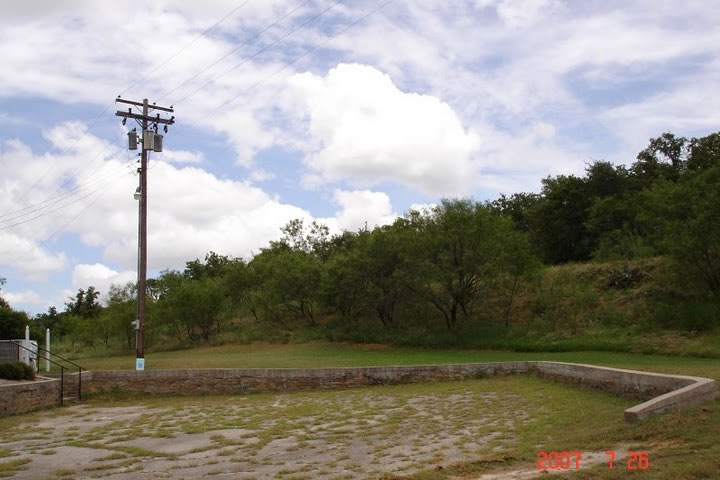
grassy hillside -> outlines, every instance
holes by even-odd
[[[720,312],[717,304],[695,296],[692,286],[675,277],[668,260],[663,257],[625,262],[588,263],[563,265],[546,269],[538,281],[526,284],[512,315],[512,327],[503,338],[506,347],[541,351],[601,350],[707,356],[714,357],[720,356]]]
[[[675,277],[667,259],[653,258],[627,262],[583,263],[549,267],[533,278],[522,281],[517,287],[511,301],[507,285],[500,285],[488,291],[466,318],[462,317],[456,330],[448,331],[437,319],[437,312],[429,307],[422,310],[401,310],[397,324],[388,327],[376,322],[350,322],[338,319],[327,319],[324,325],[313,328],[303,327],[290,331],[270,326],[263,328],[250,322],[242,322],[230,341],[249,341],[260,340],[287,341],[320,340],[377,343],[411,346],[496,349],[531,352],[606,351],[720,357],[720,310],[716,304],[695,296],[692,286]]]

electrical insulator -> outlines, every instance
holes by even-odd
[[[158,134],[154,134],[154,143],[153,150],[156,152],[162,152],[163,150],[163,135]]]
[[[138,142],[137,133],[134,131],[130,131],[132,132],[128,132],[128,146],[129,150],[137,150],[137,140]]]

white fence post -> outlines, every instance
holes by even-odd
[[[30,357],[28,349],[30,348],[30,331],[29,326],[26,325],[25,332],[25,339],[22,343],[25,348],[22,349],[22,355],[21,353],[22,362],[30,366]]]
[[[50,330],[48,327],[46,330],[46,335],[45,366],[46,372],[50,372]]]

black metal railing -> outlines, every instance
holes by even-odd
[[[38,345],[38,349],[37,352],[11,340],[11,343],[15,344],[18,347],[38,355],[37,360],[38,371],[39,370],[40,360],[40,353],[44,351],[46,353],[77,368],[78,368],[78,400],[82,400],[82,377],[83,367],[74,362],[48,350],[45,348]],[[44,359],[61,368],[61,405],[63,404],[64,388],[64,370],[68,367],[52,359],[45,355]]]

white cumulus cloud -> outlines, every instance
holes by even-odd
[[[367,227],[370,230],[376,226],[380,226],[392,223],[398,216],[392,209],[390,198],[386,193],[366,190],[345,191],[341,190],[336,190],[334,194],[334,200],[341,208],[336,214],[336,221],[340,229],[354,231]]]
[[[172,163],[179,163],[196,164],[204,162],[204,154],[201,152],[194,152],[179,150],[172,150],[164,149],[162,157],[165,161]]]
[[[31,238],[25,238],[15,234],[0,231],[0,265],[12,265],[29,278],[36,280],[43,280],[49,273],[61,270],[65,267],[67,260],[65,253],[53,253],[44,248],[35,240]]]
[[[101,263],[93,264],[79,264],[75,265],[72,271],[72,287],[76,290],[80,288],[85,289],[90,286],[95,287],[95,290],[100,292],[100,297],[101,301],[105,301],[112,285],[122,286],[129,282],[135,282],[137,279],[137,273],[133,271],[125,271],[119,272],[112,269]]]
[[[20,292],[2,292],[1,296],[12,306],[21,304],[28,305],[44,305],[44,301],[42,297],[36,292],[32,290],[25,290]]]
[[[314,183],[350,178],[353,184],[370,185],[389,180],[402,183],[428,193],[448,195],[466,192],[470,189],[475,172],[473,156],[480,144],[478,136],[463,126],[459,117],[449,105],[434,96],[402,92],[389,76],[370,66],[355,64],[340,64],[323,77],[310,73],[297,74],[289,79],[290,84],[304,100],[309,124],[309,131],[317,143],[318,150],[307,155],[306,163],[315,173]]]
[[[49,130],[46,135],[53,149],[47,153],[37,154],[21,142],[14,141],[1,157],[4,177],[0,183],[0,212],[10,212],[0,221],[0,250],[0,264],[12,267],[35,279],[65,268],[69,262],[66,253],[50,251],[63,247],[53,240],[64,234],[77,235],[84,245],[99,249],[106,262],[120,265],[129,271],[136,269],[137,248],[138,204],[133,198],[137,183],[133,162],[123,151],[90,135],[78,124],[63,124]],[[308,210],[284,203],[246,181],[219,178],[212,173],[191,164],[174,164],[159,158],[154,160],[148,174],[148,260],[150,269],[180,268],[187,260],[204,256],[209,250],[246,257],[280,235],[280,227],[293,218],[312,219]],[[91,268],[84,266],[73,272],[73,286],[84,289],[88,280],[114,278],[115,273],[97,266]],[[101,157],[93,159],[88,170],[88,154],[76,148],[78,144],[86,144],[90,152],[103,151]],[[121,280],[135,278],[127,272]]]
[[[496,6],[498,17],[507,25],[511,27],[524,27],[534,23],[547,11],[557,6],[559,2],[552,0],[502,0]]]

